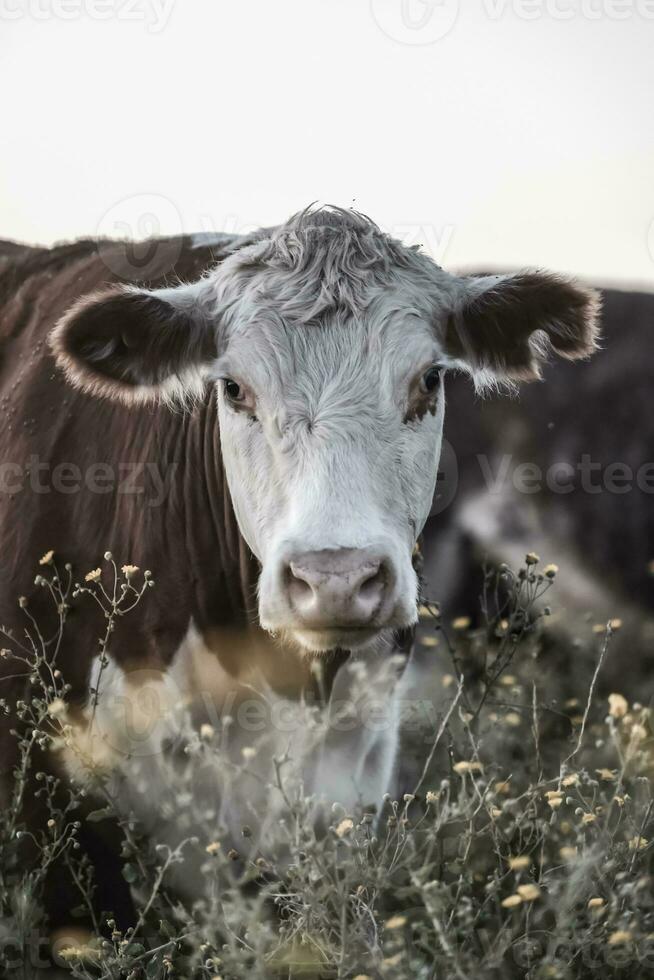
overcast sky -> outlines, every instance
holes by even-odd
[[[355,206],[407,241],[419,242],[448,268],[546,266],[595,279],[654,285],[654,0],[454,0],[0,0],[0,86],[3,124],[0,130],[0,236],[40,243],[98,234],[143,236],[153,232],[239,230],[280,221],[313,200]]]

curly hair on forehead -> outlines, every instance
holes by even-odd
[[[286,230],[293,230],[298,232],[316,228],[329,228],[367,234],[383,234],[379,226],[368,216],[354,209],[350,209],[332,205],[318,206],[312,204],[292,215],[279,229],[280,233]]]
[[[360,274],[381,265],[386,272],[391,264],[405,266],[416,249],[408,248],[381,230],[373,220],[358,211],[333,206],[317,207],[311,206],[294,215],[271,234],[270,241],[275,255],[283,262],[290,262],[294,266],[316,265],[321,262],[331,267],[339,266],[348,274]]]
[[[347,315],[359,315],[369,304],[375,289],[389,284],[401,269],[424,273],[424,264],[427,260],[414,248],[407,247],[384,232],[367,216],[350,209],[311,206],[299,212],[275,229],[267,229],[255,245],[245,248],[234,262],[249,276],[260,274],[265,280],[259,282],[257,291],[259,300],[272,300],[280,313],[306,322],[328,312],[336,312]]]

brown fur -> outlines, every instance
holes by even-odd
[[[467,362],[475,368],[489,371],[496,376],[510,380],[535,380],[541,376],[540,367],[549,349],[565,359],[575,359],[588,356],[595,350],[597,337],[597,321],[600,307],[599,296],[594,290],[585,290],[561,277],[541,272],[525,273],[499,279],[453,313],[448,320],[445,340],[448,353]]]
[[[186,414],[158,404],[127,407],[72,388],[55,364],[46,339],[53,326],[70,306],[89,293],[131,281],[129,256],[121,244],[82,242],[49,250],[25,249],[0,268],[0,401],[5,421],[0,432],[0,461],[19,465],[25,475],[32,456],[47,465],[74,464],[83,472],[94,463],[109,464],[118,479],[125,464],[155,464],[168,482],[168,491],[159,507],[147,504],[156,494],[150,473],[143,474],[143,494],[124,494],[116,484],[106,493],[34,492],[27,478],[15,492],[0,492],[0,622],[19,631],[27,624],[17,598],[27,596],[29,608],[46,636],[56,627],[51,605],[33,582],[40,557],[52,548],[58,568],[71,561],[77,581],[102,562],[103,552],[111,550],[119,563],[128,562],[152,571],[158,583],[131,614],[118,623],[111,654],[120,665],[167,667],[193,619],[207,639],[222,629],[249,631],[256,615],[255,593],[259,567],[239,533],[225,481],[220,452],[216,402],[212,391]],[[104,627],[102,614],[88,597],[73,601],[60,667],[70,685],[73,711],[87,701],[91,663]],[[188,241],[158,242],[158,265],[148,286],[198,278],[219,257],[208,248],[190,249]],[[116,912],[129,919],[129,897],[106,847],[92,838],[86,843],[99,869],[101,902],[114,893]],[[10,703],[31,693],[11,660],[0,660],[1,693]],[[53,926],[68,913],[69,883],[55,869],[48,886]],[[16,719],[8,718],[0,729],[0,757],[6,797],[16,756],[16,739],[8,733]],[[35,831],[46,818],[32,792],[24,816]],[[275,660],[269,659],[269,674],[274,684]],[[55,765],[52,759],[40,759],[42,769]]]

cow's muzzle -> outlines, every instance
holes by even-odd
[[[336,628],[353,629],[366,628],[383,621],[387,600],[392,589],[394,579],[390,562],[382,556],[366,549],[328,549],[290,556],[284,574],[284,585],[289,604],[298,626],[313,630]]]
[[[259,610],[261,626],[271,632],[294,637],[303,648],[316,652],[338,648],[351,650],[367,646],[384,632],[408,626],[415,622],[417,581],[409,560],[406,569],[397,567],[391,551],[377,545],[360,548],[329,548],[303,551],[288,544],[265,563],[260,583]]]

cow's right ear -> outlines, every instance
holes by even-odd
[[[130,402],[182,398],[199,393],[205,385],[207,369],[216,357],[215,332],[193,297],[180,296],[181,288],[151,292],[117,287],[84,298],[71,308],[56,325],[50,336],[50,344],[58,362],[72,383],[90,392]]]

